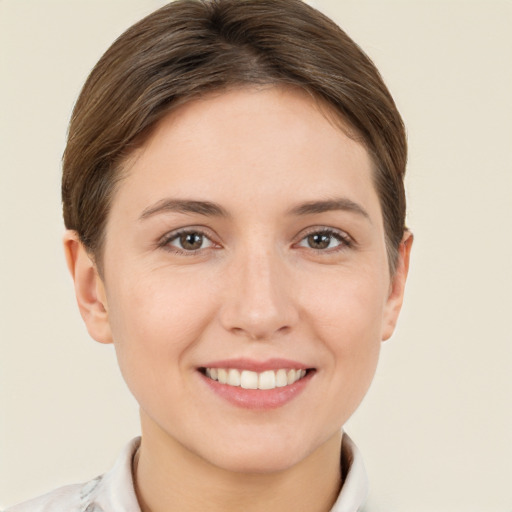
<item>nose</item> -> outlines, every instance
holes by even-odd
[[[292,282],[279,256],[269,250],[250,254],[240,258],[231,265],[226,276],[227,280],[223,303],[220,315],[223,328],[234,334],[245,337],[251,340],[268,340],[291,331],[297,322],[299,317],[297,306],[293,298]]]

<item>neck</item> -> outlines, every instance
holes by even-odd
[[[134,462],[135,488],[142,512],[158,512],[207,510],[213,512],[227,512],[243,510],[247,512],[261,511],[274,512],[285,510],[302,510],[310,512],[326,512],[330,510],[340,490],[342,478],[340,467],[341,432],[337,433],[299,463],[285,470],[269,473],[246,473],[232,472],[214,465],[192,453],[173,439],[151,435],[155,432],[145,432],[144,425],[142,441]]]

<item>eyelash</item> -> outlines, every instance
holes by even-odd
[[[214,249],[219,247],[205,231],[201,229],[192,229],[188,228],[172,232],[164,236],[158,243],[158,247],[175,254],[189,256],[196,255],[206,250]],[[303,247],[299,245],[313,235],[322,235],[330,238],[329,245],[333,237],[340,244],[333,248],[325,248],[321,249],[310,247],[304,247],[318,253],[325,253],[330,254],[342,251],[351,248],[355,245],[354,240],[346,233],[329,228],[315,227],[303,234],[300,239],[294,246]],[[197,249],[189,250],[170,245],[173,241],[177,240],[188,235],[197,235],[202,237],[202,241],[208,240],[211,245],[208,247],[201,247]]]
[[[158,244],[158,247],[162,248],[167,251],[178,255],[191,256],[196,255],[205,250],[215,249],[219,245],[212,241],[212,237],[207,234],[204,230],[200,229],[188,228],[172,232],[164,236]],[[207,239],[212,246],[193,250],[188,250],[171,245],[172,242],[188,235],[197,235],[201,237],[203,241]]]
[[[333,248],[318,249],[311,247],[305,247],[317,253],[325,253],[330,254],[342,251],[354,247],[355,243],[354,241],[347,233],[330,228],[322,227],[313,227],[304,234],[296,245],[303,248],[300,244],[312,235],[323,235],[329,237],[332,241],[333,237],[340,244]]]

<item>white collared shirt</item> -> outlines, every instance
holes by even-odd
[[[134,438],[123,450],[112,469],[103,475],[83,484],[75,484],[62,487],[42,496],[7,509],[5,512],[141,512],[136,496],[132,475],[132,461],[135,453],[140,443],[140,438]],[[345,478],[342,488],[331,512],[359,512],[367,497],[368,486],[366,474],[361,456],[357,448],[348,435],[343,434],[341,463],[344,470]]]

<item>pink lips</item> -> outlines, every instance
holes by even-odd
[[[308,366],[296,361],[285,359],[274,358],[263,361],[257,361],[241,358],[230,359],[214,361],[204,365],[205,368],[235,368],[241,370],[248,370],[258,372],[262,372],[268,370],[291,369],[308,369]]]
[[[215,394],[233,405],[241,408],[258,410],[275,409],[285,405],[299,395],[311,381],[314,371],[308,371],[305,377],[291,384],[281,387],[276,387],[272,389],[245,389],[241,387],[221,383],[206,376],[202,369],[207,368],[217,368],[245,370],[260,373],[271,370],[276,371],[281,369],[288,370],[306,370],[310,367],[296,361],[281,359],[271,359],[264,361],[257,361],[245,359],[215,360],[206,364],[200,370],[200,374],[203,381]]]

